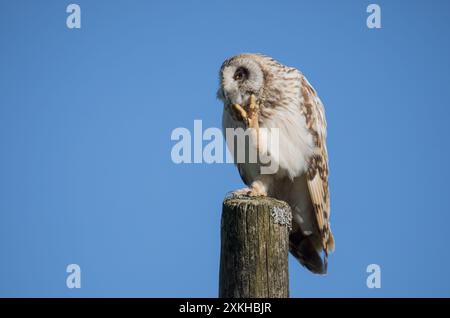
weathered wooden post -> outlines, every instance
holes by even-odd
[[[275,199],[264,197],[253,198],[242,196],[231,196],[224,199],[221,223],[221,247],[219,285],[219,297],[226,298],[257,298],[261,297],[274,298],[284,298],[289,297],[288,260],[289,244],[289,234],[292,216],[289,206],[284,202]]]

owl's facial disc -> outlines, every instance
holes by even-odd
[[[264,81],[264,77],[261,68],[257,62],[249,58],[245,58],[241,57],[230,61],[227,65],[223,66],[221,73],[221,87],[218,93],[219,98],[223,100],[224,103],[229,105],[236,104],[245,105],[249,102],[250,95],[254,95],[258,98],[262,89]]]

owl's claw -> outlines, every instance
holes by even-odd
[[[241,196],[256,197],[267,196],[267,192],[266,194],[265,192],[260,190],[259,188],[250,187],[248,188],[244,188],[233,191],[232,194],[236,196]]]
[[[250,97],[249,105],[249,109],[247,119],[247,126],[250,128],[254,129],[256,133],[256,147],[258,154],[259,152],[260,137],[259,130],[259,105],[257,104],[256,97],[252,94]]]
[[[259,111],[259,107],[256,101],[256,97],[252,94],[249,99],[249,105],[247,106],[247,110],[242,106],[239,104],[232,104],[232,106],[234,110],[246,124],[249,128],[253,128],[258,129],[259,127],[259,120],[258,116]]]
[[[249,99],[248,110],[247,110],[239,104],[232,104],[233,109],[240,117],[245,123],[247,127],[255,130],[256,134],[256,147],[259,152],[259,106],[257,103],[255,95],[251,94]]]
[[[246,110],[239,104],[232,104],[232,106],[235,112],[237,112],[242,120],[248,121],[248,116]]]
[[[249,128],[252,128],[259,129],[259,107],[256,101],[256,97],[252,94],[250,97],[249,106],[248,104],[247,120],[247,124]]]

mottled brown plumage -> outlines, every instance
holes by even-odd
[[[260,54],[240,54],[224,61],[219,75],[221,83],[217,96],[224,102],[223,128],[248,128],[251,121],[246,119],[245,106],[249,104],[251,96],[254,96],[259,106],[258,113],[254,115],[252,123],[257,122],[257,128],[276,128],[279,132],[279,149],[272,149],[265,145],[263,136],[258,132],[257,136],[261,143],[253,143],[268,153],[278,152],[279,169],[274,174],[261,174],[261,164],[245,162],[237,164],[240,175],[249,188],[239,191],[253,195],[268,195],[288,202],[293,211],[293,228],[290,238],[290,248],[293,255],[299,259],[302,264],[315,273],[326,273],[327,256],[334,248],[334,241],[330,226],[330,202],[328,184],[328,157],[326,145],[326,123],[323,105],[315,90],[303,75],[297,69],[285,66],[271,58]],[[238,117],[235,112],[241,105],[245,111]],[[325,260],[320,257],[321,250],[325,251]]]

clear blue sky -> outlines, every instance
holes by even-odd
[[[449,166],[450,104],[450,1],[376,1],[382,8],[382,30],[368,30],[366,23],[368,1],[76,1],[82,8],[82,30],[68,30],[66,23],[68,1],[0,1],[0,296],[157,296],[216,297],[218,288],[219,237],[221,204],[226,192],[242,186],[237,170],[230,164],[175,165],[170,158],[172,129],[179,127],[192,129],[194,119],[202,119],[204,127],[220,127],[221,106],[215,96],[219,66],[226,57],[241,52],[263,52],[303,71],[320,94],[327,111],[331,173],[332,224],[337,244],[336,252],[330,256],[328,277],[313,276],[290,258],[291,295],[295,297],[316,296],[450,296],[450,253],[448,232],[450,220]],[[70,290],[65,286],[67,264],[78,263],[82,270],[82,289]],[[374,263],[382,266],[382,289],[366,288],[366,265]]]

